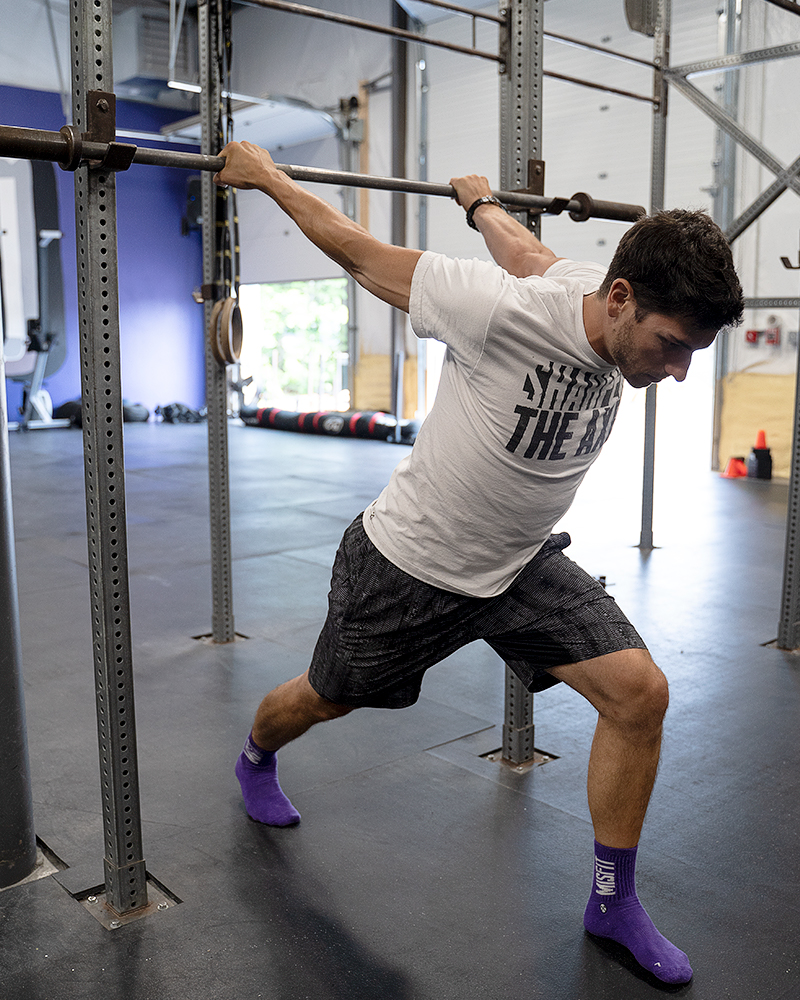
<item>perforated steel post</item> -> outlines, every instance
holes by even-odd
[[[668,88],[664,73],[669,66],[669,53],[671,10],[671,0],[656,0],[654,95],[652,138],[651,183],[650,210],[654,213],[663,209],[665,185],[668,95]],[[654,547],[653,530],[657,386],[653,383],[646,389],[641,528],[639,546],[644,552]]]
[[[800,647],[800,391],[795,399],[794,425],[790,484],[787,517],[783,582],[777,644],[780,649],[794,650]],[[800,352],[798,352],[797,379],[800,380]]]
[[[500,179],[502,189],[522,189],[528,186],[528,164],[530,159],[539,159],[541,154],[543,35],[543,0],[512,0],[503,12],[506,19],[502,49],[505,59],[500,88]],[[519,215],[520,221],[529,226],[536,236],[540,235],[539,216]]]
[[[82,165],[75,174],[80,361],[90,589],[105,853],[104,860],[106,903],[121,915],[147,904],[146,872],[142,849],[134,707],[125,507],[122,407],[120,375],[115,174],[110,170]],[[73,123],[79,132],[87,131],[89,91],[108,90],[112,85],[111,0],[71,0],[70,33],[73,62]]]
[[[512,0],[505,12],[507,20],[503,45],[506,60],[500,88],[501,109],[500,164],[501,187],[519,189],[528,186],[528,161],[540,158],[541,140],[541,111],[543,52],[543,0]],[[533,759],[533,717],[534,699],[506,664],[505,697],[505,720],[503,728],[503,758],[517,765]],[[540,217],[527,215],[517,216],[540,237]]]
[[[228,378],[226,366],[218,362],[211,349],[211,338],[207,335],[205,357],[208,446],[212,597],[212,640],[217,643],[227,643],[235,640],[233,604],[227,411],[228,405]],[[220,99],[220,88],[212,57],[214,51],[217,26],[213,3],[208,0],[198,2],[198,35],[201,94],[201,147],[204,154],[215,155],[219,152],[214,124],[214,115]],[[215,207],[217,190],[210,173],[204,172],[201,181],[202,214],[203,282],[208,289],[217,281]],[[209,330],[213,301],[207,299],[204,304],[204,327]],[[223,295],[220,287],[216,294]]]
[[[392,42],[391,101],[392,139],[392,175],[398,178],[405,178],[407,171],[407,146],[408,46],[407,41],[395,38]],[[406,352],[406,318],[404,312],[392,307],[390,323],[391,376],[391,411],[399,421],[403,419],[404,399],[404,383]],[[406,215],[406,197],[404,193],[394,192],[391,201],[391,243],[396,246],[405,246],[407,238]],[[395,27],[407,30],[409,22],[407,12],[396,2],[392,7],[392,22]]]
[[[502,754],[503,759],[515,764],[521,764],[534,760],[534,738],[535,728],[533,720],[534,695],[526,689],[521,680],[506,665],[505,672],[505,718],[503,727]]]

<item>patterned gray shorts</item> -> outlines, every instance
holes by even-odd
[[[605,589],[561,551],[571,543],[568,533],[553,534],[505,592],[493,598],[469,597],[431,586],[400,570],[379,552],[365,534],[360,514],[344,533],[333,567],[328,614],[316,645],[308,678],[316,693],[337,704],[365,707],[404,708],[418,700],[425,670],[476,639],[484,639],[522,680],[528,690],[539,691],[557,682],[546,668],[577,662],[629,648],[646,648],[644,642]]]

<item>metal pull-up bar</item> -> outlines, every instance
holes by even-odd
[[[574,221],[585,221],[591,217],[615,221],[634,222],[646,213],[645,207],[623,203],[595,200],[590,195],[580,192],[567,199],[538,195],[525,191],[492,191],[492,195],[506,205],[556,215],[566,210]],[[455,197],[456,192],[452,185],[405,179],[391,178],[298,166],[278,164],[278,168],[294,179],[300,181],[325,183],[434,196]]]
[[[224,157],[164,149],[155,149],[124,143],[87,141],[69,125],[56,132],[0,125],[0,155],[57,162],[66,169],[76,169],[81,162],[99,162],[112,169],[127,169],[131,163],[165,166],[216,173],[224,167]],[[547,197],[519,189],[515,191],[494,191],[493,195],[505,205],[555,215],[566,211],[574,221],[585,221],[590,218],[632,223],[647,213],[643,206],[594,199],[582,191],[569,198]],[[338,185],[453,198],[456,193],[452,185],[400,178],[385,177],[285,164],[276,164],[277,168],[298,181]]]

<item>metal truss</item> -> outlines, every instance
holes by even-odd
[[[681,93],[764,166],[776,175],[776,180],[755,199],[728,227],[725,234],[730,243],[736,239],[788,188],[800,196],[800,156],[787,167],[721,107],[688,80],[687,76],[720,71],[737,70],[749,65],[800,55],[800,42],[783,45],[696,62],[666,69],[664,75],[669,84]]]
[[[671,67],[671,72],[685,77],[715,72],[738,69],[744,66],[800,55],[800,41],[743,53],[735,53],[693,63]]]

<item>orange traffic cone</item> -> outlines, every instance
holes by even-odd
[[[757,433],[756,443],[749,455],[746,468],[748,477],[762,479],[771,479],[772,473],[772,464],[771,453],[766,443],[766,438],[765,431],[759,430]]]
[[[739,478],[748,476],[748,471],[743,457],[731,457],[728,462],[725,471],[720,475],[724,478]]]

